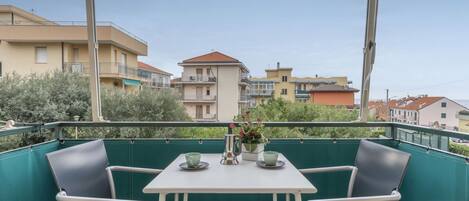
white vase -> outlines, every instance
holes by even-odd
[[[263,153],[265,144],[264,143],[256,144],[247,144],[243,143],[242,146],[242,152],[241,154],[242,160],[251,161],[257,161],[260,156]]]

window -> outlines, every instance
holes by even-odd
[[[287,95],[287,89],[281,89],[281,95]]]
[[[0,61],[0,79],[2,76],[2,63]]]
[[[287,82],[288,80],[287,76],[282,76],[282,82]]]
[[[441,106],[442,108],[446,108],[447,107],[447,103],[445,102],[441,102]]]
[[[441,118],[446,118],[446,113],[441,113]]]
[[[206,70],[207,76],[210,76],[211,70],[212,69],[208,68]]]
[[[210,105],[206,105],[206,114],[210,114]]]
[[[210,96],[210,88],[208,86],[206,90],[206,95],[209,96]]]
[[[36,63],[41,64],[46,64],[47,62],[48,55],[47,54],[47,48],[45,47],[36,47],[35,52],[36,50]]]

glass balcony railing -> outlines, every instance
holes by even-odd
[[[249,95],[252,96],[272,96],[274,92],[274,90],[272,89],[252,89],[249,91]]]
[[[113,62],[101,62],[99,63],[100,71],[100,76],[105,77],[117,77],[135,79],[139,79],[138,74],[137,68],[135,67],[130,67],[119,63]],[[87,62],[67,62],[69,63],[64,63],[64,70],[67,72],[89,74],[91,69],[89,63]]]
[[[1,146],[8,143],[19,144],[24,147],[2,152],[0,152],[0,200],[34,200],[39,201],[54,200],[57,190],[45,157],[47,153],[76,145],[97,138],[104,138],[110,165],[127,165],[152,168],[164,168],[179,154],[194,151],[206,153],[222,153],[224,144],[221,136],[226,132],[231,133],[237,130],[229,128],[230,122],[122,122],[57,122],[44,124],[18,124],[13,128],[0,130]],[[270,139],[266,149],[279,151],[285,155],[295,167],[300,168],[345,165],[353,165],[360,138],[364,138],[412,154],[400,191],[403,201],[442,200],[468,200],[469,158],[446,151],[450,137],[469,140],[469,135],[464,133],[389,122],[371,122],[367,123],[351,122],[265,122],[266,136]],[[317,175],[307,176],[319,190],[317,194],[303,194],[303,200],[345,197],[347,190],[347,173],[321,173]],[[117,197],[121,199],[144,200],[154,200],[154,196],[141,193],[143,188],[154,176],[120,173],[116,177],[118,191]],[[252,201],[257,200],[263,201],[272,200],[271,195],[241,195],[202,194],[190,196],[190,200],[226,200],[231,199]],[[280,129],[290,132],[294,130],[299,133],[292,138],[283,138],[283,131],[276,135],[272,134]],[[349,139],[339,139],[333,136],[349,127]],[[32,144],[21,144],[21,139],[28,136],[37,136],[32,139],[41,139]],[[214,139],[205,137],[208,131],[218,131],[219,136]],[[200,135],[195,135],[197,129],[201,129]],[[150,132],[153,138],[145,138]]]
[[[296,89],[295,91],[295,95],[298,96],[309,96],[309,91],[307,90],[302,90]]]
[[[213,83],[217,81],[216,77],[212,76],[198,75],[186,75],[183,73],[181,80],[181,82],[213,82]]]

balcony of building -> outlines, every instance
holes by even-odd
[[[176,84],[215,84],[217,80],[216,77],[212,76],[203,75],[193,74],[182,73],[182,77],[174,82]]]
[[[153,79],[144,78],[140,77],[140,81],[141,80],[143,84],[152,88],[170,88],[170,83],[164,82]]]
[[[216,95],[207,96],[199,95],[184,95],[182,99],[182,102],[185,103],[215,103],[217,99]]]
[[[250,81],[249,78],[249,73],[245,72],[242,72],[240,75],[239,83],[242,85],[248,85]]]
[[[86,26],[86,21],[48,21],[31,23],[31,21],[24,21],[16,20],[14,24],[0,23],[0,38],[5,41],[10,42],[62,42],[81,43],[86,44],[88,36]],[[111,22],[97,22],[97,38],[100,44],[112,44],[138,55],[147,55],[147,42],[119,26]]]
[[[310,94],[308,90],[304,90],[296,89],[295,92],[295,96],[298,98],[303,97],[305,98],[310,96]]]
[[[58,191],[45,154],[90,141],[94,138],[110,137],[117,133],[123,134],[130,132],[148,132],[158,134],[156,138],[105,138],[104,141],[110,165],[123,165],[164,169],[179,154],[193,151],[220,154],[224,149],[223,139],[204,139],[197,135],[183,139],[177,138],[178,129],[187,128],[204,128],[215,127],[226,128],[220,134],[233,131],[228,128],[230,122],[102,122],[98,123],[84,122],[56,122],[44,124],[17,124],[14,128],[0,129],[1,144],[10,143],[22,136],[46,136],[45,141],[0,153],[0,200],[11,201],[20,200],[53,201]],[[322,167],[344,165],[353,165],[360,140],[367,137],[359,134],[365,131],[382,132],[379,137],[367,138],[371,141],[411,154],[410,160],[400,190],[402,201],[420,201],[424,200],[459,201],[468,200],[469,178],[469,158],[448,152],[449,137],[469,139],[469,135],[464,133],[396,123],[380,122],[368,123],[346,122],[266,122],[266,128],[279,128],[298,129],[302,132],[316,131],[318,135],[299,136],[295,138],[272,138],[265,148],[283,153],[296,168]],[[305,176],[319,190],[314,194],[302,194],[302,200],[346,197],[349,173],[345,172],[321,173]],[[114,176],[118,199],[147,200],[157,200],[157,195],[142,193],[142,189],[155,177],[150,175],[120,172]],[[189,194],[190,201],[208,200],[226,200],[265,201],[272,200],[272,194]],[[360,138],[332,139],[320,138],[320,134],[333,134],[337,129],[352,128],[350,136],[361,136]],[[286,196],[282,195],[278,200],[284,201]],[[168,200],[174,199],[174,195],[169,195]]]
[[[139,80],[137,67],[132,67],[116,62],[99,62],[100,72],[100,78],[113,78],[128,79]],[[87,75],[89,75],[91,69],[88,62],[72,62],[68,63],[64,63],[64,67],[63,67],[65,72],[80,73]]]
[[[265,96],[269,97],[273,96],[274,92],[274,90],[272,89],[252,89],[249,91],[249,95],[252,96]]]

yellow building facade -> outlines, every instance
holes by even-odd
[[[73,24],[66,25],[53,22],[46,19],[13,6],[6,6],[0,5],[0,76],[10,73],[15,73],[21,75],[26,75],[34,73],[40,74],[53,71],[76,72],[86,74],[90,71],[88,50],[87,43],[87,31],[86,26]],[[100,66],[100,70],[101,82],[103,86],[133,90],[139,86],[139,80],[137,72],[137,60],[138,56],[147,55],[147,45],[144,41],[117,27],[112,24],[98,25],[97,32],[99,46],[98,55]]]
[[[265,103],[268,100],[274,98],[280,98],[292,102],[306,102],[310,100],[310,96],[309,91],[314,88],[326,84],[333,84],[343,86],[348,86],[350,83],[346,76],[338,77],[321,77],[317,76],[313,77],[296,77],[292,75],[293,68],[287,67],[280,67],[280,63],[277,63],[277,68],[273,69],[265,69],[266,77],[256,78],[251,78],[250,95],[254,105]]]

